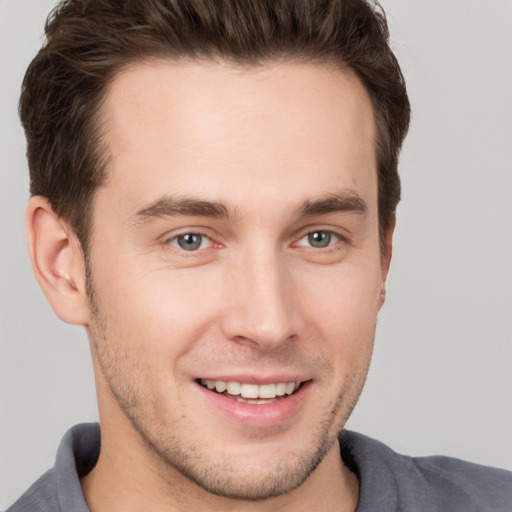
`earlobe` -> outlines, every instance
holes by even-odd
[[[380,301],[380,307],[384,304],[386,296],[386,281],[390,266],[392,256],[393,236],[396,223],[396,218],[394,214],[391,219],[383,241],[383,245],[381,249],[381,278]]]
[[[40,196],[33,196],[29,201],[26,212],[26,228],[29,253],[34,273],[37,280],[57,316],[67,323],[87,326],[89,317],[85,278],[85,267],[83,255],[80,244],[65,221],[56,214],[47,200]]]

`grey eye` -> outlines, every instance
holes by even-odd
[[[301,244],[307,245],[314,248],[326,248],[334,244],[340,240],[339,236],[329,231],[322,231],[318,231],[310,232],[301,239]]]
[[[170,243],[186,251],[194,251],[204,247],[208,239],[204,235],[191,233],[187,233],[185,234],[176,236]]]

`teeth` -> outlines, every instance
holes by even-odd
[[[254,404],[252,405],[258,404],[256,405],[272,403],[277,401],[275,398],[271,399],[249,399],[243,398],[240,396],[236,396],[235,398],[237,402],[243,403]]]
[[[286,394],[286,383],[279,383],[277,384],[276,385],[276,395],[278,396],[282,396]]]
[[[273,398],[277,395],[276,390],[276,384],[265,384],[267,385],[263,385],[259,386],[259,392],[258,394],[259,398]]]
[[[299,388],[301,382],[283,382],[259,385],[253,384],[234,382],[216,381],[202,378],[199,382],[210,390],[215,390],[219,393],[226,391],[231,395],[236,396],[240,395],[243,399],[263,399],[263,401],[258,403],[267,403],[266,399],[272,399],[278,396],[290,395]]]
[[[293,382],[291,382],[286,384],[286,394],[292,394],[295,389],[295,383]]]
[[[227,388],[227,386],[226,382],[222,381],[215,381],[215,388],[218,393],[220,393],[224,392]]]
[[[258,385],[250,384],[242,384],[240,389],[240,393],[239,394],[244,398],[251,398],[255,399],[259,398],[259,387]]]
[[[227,392],[232,395],[240,395],[242,386],[240,383],[236,382],[227,382]]]

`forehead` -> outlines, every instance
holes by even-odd
[[[375,129],[371,103],[362,85],[354,75],[326,65],[297,63],[273,63],[250,68],[207,61],[174,61],[154,60],[130,66],[118,74],[110,86],[102,112],[104,132],[109,153],[109,182],[119,193],[136,194],[132,199],[151,201],[158,190],[160,194],[186,193],[216,199],[235,189],[239,195],[266,188],[269,194],[286,188],[290,196],[303,193],[322,180],[323,187],[357,189],[375,174]],[[322,195],[325,190],[311,191]]]

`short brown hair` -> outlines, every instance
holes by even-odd
[[[63,0],[49,16],[45,28],[47,41],[31,63],[25,75],[20,102],[20,116],[26,133],[32,194],[46,197],[57,214],[68,221],[86,252],[91,220],[91,204],[95,188],[106,179],[106,153],[101,147],[101,131],[99,115],[107,87],[115,74],[130,63],[150,57],[208,59],[223,59],[234,63],[254,65],[276,60],[288,60],[326,63],[355,72],[372,100],[377,130],[376,150],[379,190],[379,223],[381,240],[388,228],[400,197],[400,182],[397,170],[399,152],[409,124],[410,108],[404,81],[398,63],[389,46],[389,33],[385,16],[378,4],[370,5],[366,0]]]

